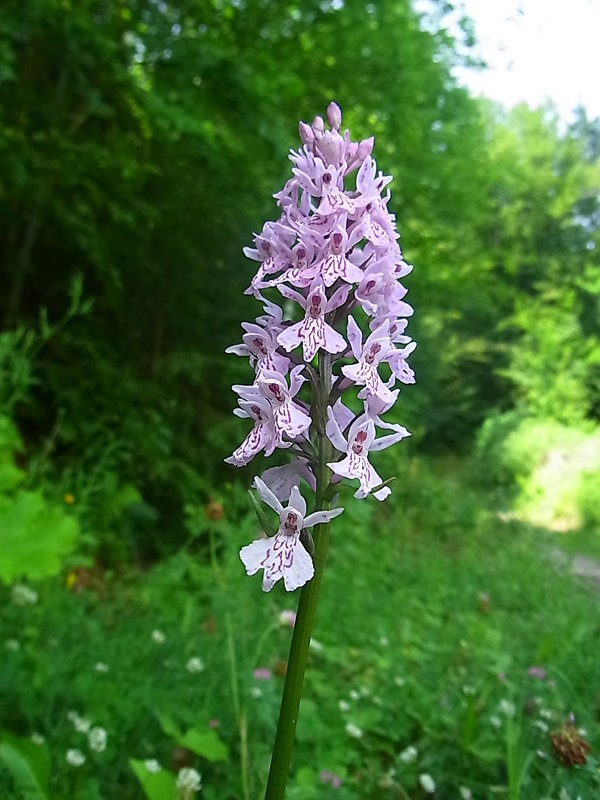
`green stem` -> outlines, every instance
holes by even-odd
[[[303,687],[309,647],[329,544],[331,522],[315,527],[314,577],[302,588],[290,650],[277,730],[265,796],[265,800],[283,800],[292,757],[299,709]],[[316,472],[316,493],[315,510],[325,510],[330,508],[330,501],[327,496],[330,473],[327,463],[333,459],[333,448],[325,434],[327,404],[331,386],[331,355],[322,352],[319,361],[319,391],[313,393],[313,403],[321,425],[317,426],[319,463]]]

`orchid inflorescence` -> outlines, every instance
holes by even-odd
[[[372,155],[373,138],[352,143],[348,130],[341,136],[341,110],[333,101],[327,108],[328,131],[321,116],[310,125],[300,121],[299,129],[303,147],[290,153],[293,176],[275,196],[282,213],[276,222],[267,222],[255,239],[255,248],[244,248],[245,255],[259,263],[247,292],[262,303],[264,313],[253,323],[243,323],[243,343],[228,348],[227,352],[248,357],[256,372],[253,384],[232,386],[239,397],[235,414],[254,423],[249,435],[226,461],[241,468],[262,451],[269,457],[277,448],[289,449],[295,458],[287,465],[268,469],[253,482],[260,498],[280,516],[276,535],[256,540],[242,549],[240,555],[249,575],[264,568],[263,589],[268,592],[281,577],[287,590],[297,589],[314,576],[308,527],[328,522],[343,511],[342,507],[329,508],[344,478],[360,482],[354,497],[361,499],[371,494],[383,501],[391,492],[370,463],[368,453],[388,447],[410,434],[404,427],[381,419],[395,404],[399,391],[395,383],[414,384],[414,374],[406,360],[417,345],[405,334],[407,319],[414,311],[404,300],[406,290],[400,282],[412,269],[402,258],[393,214],[388,211],[390,177],[378,172]],[[309,515],[299,487],[302,479],[314,491],[320,476],[326,475],[326,500]],[[355,393],[361,409],[356,413],[341,401],[347,391]],[[299,393],[308,380],[312,390],[311,403],[302,400]],[[281,305],[265,297],[267,291],[280,299]],[[346,185],[356,171],[355,188]]]

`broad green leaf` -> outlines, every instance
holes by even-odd
[[[129,763],[140,783],[148,800],[177,800],[176,778],[172,773],[166,770],[162,769],[157,772],[150,772],[143,761],[130,759]]]
[[[24,576],[30,579],[37,579],[57,574],[61,570],[62,559],[74,549],[78,534],[78,525],[75,519],[60,508],[49,505],[40,492],[22,491],[13,496],[0,496],[0,580],[9,583],[19,577]]]
[[[47,749],[43,746],[37,745],[27,739],[19,738],[3,732],[0,744],[0,759],[11,774],[20,796],[25,800],[49,800],[47,788],[50,772],[50,759]]]
[[[168,736],[174,739],[177,744],[203,757],[210,761],[226,761],[228,758],[228,751],[226,745],[214,730],[210,729],[202,731],[193,728],[189,729],[184,735],[171,718],[167,716],[160,715],[159,720],[164,733]]]
[[[195,729],[189,729],[186,734],[178,739],[178,743],[195,753],[210,761],[226,761],[228,758],[228,752],[225,744],[214,730],[199,731]]]

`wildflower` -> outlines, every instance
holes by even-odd
[[[161,645],[165,643],[166,637],[164,633],[160,629],[156,629],[152,631],[151,637],[153,641],[157,644]]]
[[[144,765],[147,771],[151,773],[156,773],[161,770],[161,766],[159,762],[155,759],[148,759],[144,761]]]
[[[345,700],[341,699],[338,704],[339,708],[342,713],[345,713],[349,711],[351,707],[349,703]]]
[[[71,493],[66,493],[63,498],[65,503],[69,505],[73,505],[75,502],[75,496]]]
[[[468,696],[472,696],[476,694],[476,690],[473,686],[469,685],[464,685],[462,688],[463,693]]]
[[[399,757],[402,762],[407,764],[412,763],[416,761],[418,756],[418,751],[416,747],[411,745],[406,748],[400,753]]]
[[[341,784],[341,780],[338,775],[327,770],[321,770],[320,775],[320,780],[322,784],[331,784],[332,788],[336,789],[340,788]]]
[[[176,786],[179,796],[183,800],[187,800],[192,797],[192,793],[200,791],[201,787],[201,776],[195,769],[188,767],[184,767],[178,771]]]
[[[211,500],[206,506],[205,511],[206,516],[208,520],[215,521],[220,521],[223,517],[223,504],[215,500]]]
[[[279,623],[285,626],[294,627],[296,619],[296,612],[292,610],[282,610],[279,615]]]
[[[253,699],[258,699],[263,696],[262,695],[262,690],[257,686],[252,686],[250,689],[250,694]]]
[[[202,672],[205,668],[204,663],[199,657],[191,657],[186,664],[186,668],[189,673],[194,674]]]
[[[262,667],[264,668],[258,668],[254,670],[253,677],[258,680],[269,680],[271,677],[271,673],[269,669]]]
[[[544,733],[548,733],[549,727],[543,720],[538,720],[533,721],[533,725],[538,728],[538,729]]]
[[[11,594],[11,599],[14,604],[22,606],[35,604],[38,600],[38,593],[34,590],[24,584],[16,584],[12,587]]]
[[[511,718],[515,716],[516,711],[515,706],[513,702],[507,699],[502,699],[499,704],[499,708],[500,712],[506,716]]]
[[[398,675],[394,677],[394,684],[399,687],[403,687],[405,684],[405,679],[401,676]]]
[[[6,639],[5,645],[6,649],[11,651],[16,652],[20,650],[20,645],[19,641],[13,638]]]
[[[490,717],[490,723],[494,728],[498,729],[502,726],[502,722],[500,718],[494,715]]]
[[[379,640],[379,642],[380,646],[385,647],[387,647],[389,645],[389,641],[387,637],[385,636],[381,636]]]
[[[92,751],[99,753],[103,752],[106,748],[107,740],[107,733],[105,729],[101,727],[94,727],[89,731],[88,738],[89,746]]]
[[[236,415],[251,420],[252,430],[226,461],[241,468],[261,452],[271,455],[276,448],[288,449],[295,456],[292,464],[267,470],[261,479],[279,505],[275,505],[256,482],[260,497],[280,514],[280,527],[273,539],[260,539],[243,548],[240,555],[249,575],[264,569],[263,588],[267,592],[282,576],[287,591],[302,587],[314,575],[313,563],[298,538],[301,530],[317,523],[312,514],[304,520],[305,506],[298,487],[300,479],[315,487],[315,440],[327,435],[338,452],[328,465],[337,478],[359,479],[356,497],[362,499],[372,492],[382,501],[390,492],[369,462],[369,451],[380,450],[410,434],[402,426],[381,420],[399,396],[396,383],[414,383],[414,375],[407,362],[416,345],[405,333],[406,319],[413,313],[400,280],[413,269],[402,259],[394,217],[388,210],[390,177],[378,172],[372,154],[373,138],[351,143],[349,131],[340,134],[341,110],[331,103],[327,114],[330,130],[320,116],[310,125],[300,122],[301,150],[291,152],[292,176],[275,196],[281,213],[277,220],[265,223],[252,248],[244,248],[245,255],[259,265],[247,291],[263,304],[264,314],[243,325],[242,342],[227,349],[229,353],[247,357],[255,371],[252,384],[232,387],[238,396]],[[341,420],[339,394],[348,388],[356,388],[364,410],[356,417],[347,408]],[[368,316],[369,332],[364,335],[351,313],[355,308]],[[285,320],[282,308],[261,293],[275,289],[287,302]],[[318,386],[323,381],[332,385],[335,398],[329,407]],[[302,386],[310,378],[312,406],[297,396]],[[318,357],[328,373],[318,376],[310,363]],[[342,511],[314,513],[324,515],[317,522],[327,522]],[[357,169],[355,187],[344,182]],[[378,371],[381,364],[390,377],[384,381]],[[389,435],[375,437],[378,428],[389,429]],[[284,513],[290,523],[284,531]]]
[[[94,666],[95,671],[96,671],[100,673],[106,673],[110,670],[107,664],[103,662],[97,662]]]
[[[434,781],[432,777],[427,773],[419,774],[419,782],[424,791],[429,794],[433,794],[436,790],[436,786]]]
[[[551,740],[555,754],[561,762],[567,766],[573,766],[577,764],[585,764],[587,760],[587,753],[591,751],[591,746],[584,738],[577,729],[572,719],[569,719],[558,731],[554,731],[551,735]]]
[[[86,759],[85,755],[78,749],[69,749],[66,753],[65,758],[66,762],[70,765],[76,767],[80,767],[85,763]]]
[[[355,690],[351,690],[349,693],[350,698],[354,701],[357,701],[360,697],[360,696],[359,692]]]
[[[296,485],[292,489],[288,505],[285,509],[279,500],[258,476],[254,481],[259,495],[263,501],[279,514],[280,525],[277,533],[273,538],[259,539],[244,547],[240,552],[240,557],[249,575],[253,575],[260,569],[264,569],[263,590],[270,591],[277,581],[283,577],[286,590],[292,591],[304,585],[314,575],[314,568],[310,556],[300,541],[301,530],[330,520],[342,513],[343,509],[336,509],[328,511],[318,511],[305,517],[306,503]]]
[[[553,715],[553,713],[550,709],[546,708],[541,708],[539,711],[539,716],[545,719],[550,720],[552,719]]]
[[[363,731],[357,726],[354,723],[348,722],[345,727],[346,732],[350,737],[358,739],[363,737]]]
[[[539,680],[544,680],[546,677],[546,671],[543,667],[531,666],[528,670],[528,674],[529,676]]]
[[[35,744],[39,746],[43,745],[45,741],[45,737],[42,735],[36,732],[35,732],[31,734],[31,741]]]
[[[459,789],[461,800],[472,800],[472,792],[470,788],[464,786],[460,786]]]
[[[67,718],[73,725],[76,731],[81,733],[85,733],[87,734],[90,729],[91,725],[90,721],[80,716],[77,712],[73,711],[69,711],[67,714]]]

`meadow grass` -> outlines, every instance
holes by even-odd
[[[422,775],[433,778],[437,798],[468,796],[479,798],[593,798],[599,790],[597,710],[600,676],[595,644],[600,632],[597,589],[556,568],[552,557],[557,535],[496,516],[481,492],[467,486],[457,463],[414,460],[401,464],[391,500],[385,504],[351,501],[334,527],[299,722],[288,800],[426,797]],[[1,623],[0,715],[3,730],[20,737],[44,736],[38,748],[50,757],[49,798],[141,798],[142,791],[129,762],[156,759],[169,774],[193,764],[203,775],[202,796],[214,800],[261,797],[268,769],[291,630],[278,616],[297,602],[278,587],[264,596],[258,578],[247,578],[236,554],[256,533],[256,522],[245,510],[244,491],[235,485],[222,490],[225,519],[206,523],[201,535],[178,554],[148,570],[119,573],[73,572],[37,586],[39,601],[32,605],[15,605],[7,591]],[[593,748],[586,766],[568,769],[553,758],[550,736],[572,712]],[[107,748],[98,754],[66,715],[71,711],[108,732]],[[9,771],[0,767],[0,797],[20,797]],[[75,747],[87,757],[82,767],[68,765],[64,754]]]

